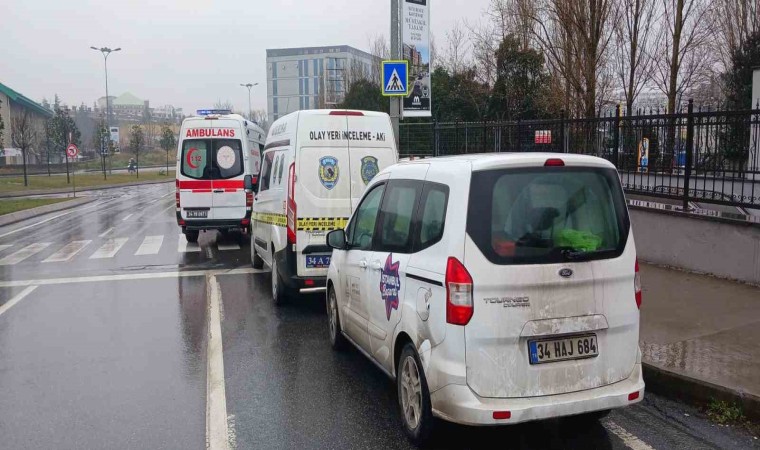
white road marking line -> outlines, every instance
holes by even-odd
[[[0,260],[0,266],[5,265],[14,265],[22,261],[43,250],[52,244],[50,243],[34,243],[15,252],[1,259]]]
[[[81,241],[73,241],[63,247],[58,251],[43,261],[43,263],[52,262],[63,262],[68,261],[82,250],[89,244],[93,241],[89,240],[83,240]]]
[[[236,250],[240,250],[240,248],[239,244],[233,244],[235,243],[231,244],[218,244],[218,250],[223,251]]]
[[[90,209],[103,205],[104,203],[95,202],[95,204],[81,208],[76,207],[66,212],[27,226],[13,230],[4,234],[0,235],[0,238],[5,237],[18,232],[41,225],[64,216],[69,215],[75,212],[80,212],[85,210]]]
[[[18,294],[2,305],[0,305],[0,317],[8,310],[38,287],[33,285],[28,287]]]
[[[128,238],[113,238],[107,240],[97,251],[90,256],[90,259],[98,259],[113,258],[116,254],[123,246],[128,240]]]
[[[178,251],[183,253],[188,252],[200,252],[201,250],[197,242],[193,243],[188,242],[184,234],[180,234],[179,236]]]
[[[162,245],[164,237],[163,235],[158,235],[156,236],[146,236],[143,242],[135,254],[136,256],[145,255],[153,255],[158,254]]]
[[[176,208],[176,206],[177,205],[173,204],[171,205],[167,208],[161,211],[163,214],[163,212],[171,210]]]
[[[208,450],[225,450],[229,448],[224,369],[221,324],[221,290],[219,284],[214,275],[207,275],[206,279],[209,317],[208,321],[207,360],[207,385],[206,408],[206,441]]]
[[[3,244],[5,245],[0,245],[0,251],[4,250],[13,246],[13,244]]]
[[[637,437],[626,430],[616,423],[610,420],[606,420],[601,423],[607,430],[614,434],[623,441],[624,445],[633,450],[653,450],[655,449],[642,441]]]
[[[52,285],[101,282],[164,279],[196,277],[205,276],[208,274],[212,274],[216,276],[227,275],[232,275],[255,274],[269,272],[264,270],[248,268],[238,268],[240,269],[222,270],[215,269],[211,270],[181,271],[141,273],[79,277],[24,280],[4,281],[0,281],[0,287],[23,287],[37,285]]]
[[[129,214],[126,216],[121,220],[126,221],[131,217],[132,217],[133,214]]]
[[[114,227],[112,227],[106,230],[106,231],[99,235],[99,237],[103,238],[104,237],[111,233],[114,229]]]

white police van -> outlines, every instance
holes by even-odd
[[[269,131],[263,156],[261,177],[253,209],[251,255],[253,267],[260,268],[266,263],[272,270],[272,295],[276,304],[281,303],[287,294],[297,292],[307,293],[323,291],[332,250],[325,243],[326,232],[344,226],[366,186],[380,170],[397,162],[398,156],[389,115],[383,113],[340,110],[305,110],[286,115],[273,123]]]
[[[197,117],[191,117],[184,120],[181,128],[178,145],[176,176],[176,215],[178,224],[189,242],[197,242],[200,230],[242,230],[245,234],[249,231],[254,188],[257,184],[265,138],[265,131],[256,124],[226,110],[200,110]]]
[[[469,425],[495,425],[582,414],[595,419],[607,411],[641,401],[644,391],[638,336],[641,290],[634,240],[621,184],[614,166],[605,160],[588,156],[524,153],[435,158],[399,163],[379,173],[370,184],[346,228],[328,233],[328,244],[334,248],[328,276],[327,299],[330,339],[336,350],[348,339],[396,381],[403,426],[414,442],[424,441],[430,434],[434,417]]]

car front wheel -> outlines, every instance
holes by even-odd
[[[409,342],[404,348],[397,369],[397,387],[400,412],[405,431],[412,442],[418,446],[425,445],[429,440],[434,424],[429,391],[425,376],[417,352]]]
[[[337,351],[344,349],[346,341],[341,331],[341,327],[338,310],[337,300],[335,290],[330,286],[327,297],[327,307],[329,330],[329,334],[332,348]]]

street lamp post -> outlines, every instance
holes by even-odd
[[[252,87],[256,86],[260,83],[256,83],[250,84],[252,83],[248,83],[246,84],[240,84],[240,86],[245,87],[248,89],[248,94],[249,114],[249,120],[252,121],[251,97],[251,91]]]
[[[107,57],[113,52],[117,52],[121,50],[121,48],[112,49],[105,47],[97,48],[91,45],[91,49],[101,52],[104,58],[105,76],[106,98],[106,123],[108,140],[110,140],[110,131],[111,107],[108,89]],[[104,179],[106,179],[105,152],[106,148],[102,148],[101,151],[102,166]]]

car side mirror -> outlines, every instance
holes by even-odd
[[[344,229],[339,229],[328,233],[327,238],[327,245],[334,249],[341,250],[345,250],[348,246],[346,240],[346,235]]]

